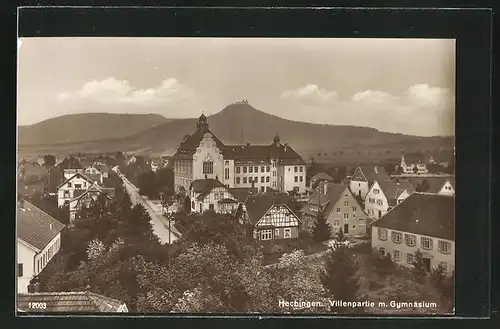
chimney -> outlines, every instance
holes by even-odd
[[[374,168],[375,175],[376,174],[378,174],[378,169],[376,165]]]

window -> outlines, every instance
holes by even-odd
[[[378,228],[378,236],[379,240],[387,240],[387,229],[383,228]]]
[[[348,200],[344,201],[344,206],[347,207],[348,205],[348,201],[346,201]]]
[[[19,264],[18,265],[18,277],[22,277],[23,275],[23,264],[21,263]]]
[[[65,190],[64,193],[64,198],[69,198],[70,196],[70,194],[68,190]]]
[[[245,165],[243,168],[243,173],[247,173],[247,168]]]
[[[264,192],[265,191],[265,187],[263,186],[260,187],[261,192]]]
[[[238,167],[236,167],[236,173],[239,174],[240,174],[241,169],[238,165]]]
[[[334,227],[339,227],[339,220],[334,220]]]
[[[294,172],[298,172],[298,168],[296,165],[294,168]]]
[[[343,218],[347,220],[348,218],[349,220],[349,214],[348,213],[344,213],[343,216]]]
[[[377,199],[377,205],[382,206],[383,206],[383,201],[381,199]]]
[[[391,238],[394,243],[401,243],[402,241],[402,234],[401,232],[397,232],[393,231],[391,234]]]
[[[266,182],[269,182],[270,181],[270,177],[268,175],[266,178]]]
[[[291,238],[291,228],[285,228],[284,231],[284,238],[287,239]]]
[[[404,236],[406,246],[414,247],[416,244],[416,236],[412,234],[405,234]]]
[[[265,172],[265,167],[263,166],[261,166],[261,171],[262,173]]]
[[[265,177],[263,176],[261,176],[261,183],[264,183],[265,181]]]
[[[259,179],[258,180],[258,176],[255,176],[254,178],[254,182],[257,183],[258,183]]]
[[[394,250],[393,255],[393,259],[396,261],[400,261],[401,259],[401,252],[397,250]]]
[[[240,177],[236,177],[236,184],[240,184]]]
[[[270,166],[266,166],[266,172],[270,172]]]
[[[300,182],[303,182],[303,176],[299,176],[300,180],[299,178]]]
[[[414,257],[413,254],[409,253],[407,254],[406,255],[406,262],[409,264],[413,264]]]
[[[369,202],[371,203],[375,203],[375,199],[373,198],[369,198]]]
[[[254,168],[254,172],[257,173],[258,173],[258,168],[259,170],[258,166],[255,166]]]
[[[380,192],[380,190],[378,189],[373,189],[374,194],[379,194]]]
[[[275,230],[275,237],[278,237],[279,235],[279,230],[277,227]]]
[[[445,254],[449,254],[451,251],[451,243],[447,241],[439,240],[438,243],[438,251]]]
[[[246,184],[247,182],[247,177],[243,177],[243,183]]]
[[[249,167],[249,173],[253,173],[253,167]]]
[[[432,238],[422,237],[421,238],[421,245],[424,250],[431,250],[433,246],[433,243]]]
[[[303,173],[303,166],[301,166],[299,168],[301,173],[302,171]]]
[[[337,213],[340,213],[341,211],[340,207],[339,209],[338,207],[336,210]]]
[[[294,176],[294,182],[298,182],[298,176]]]
[[[68,187],[72,187],[72,183],[70,182],[68,182],[67,185]]]
[[[260,232],[261,234],[261,240],[271,240],[272,238],[272,230],[264,230]]]
[[[226,180],[229,179],[229,168],[225,168],[225,178]]]
[[[82,185],[80,184],[75,184],[75,189],[81,189],[82,187]]]
[[[207,161],[203,162],[203,174],[213,174],[213,162],[211,161]]]
[[[213,212],[214,210],[214,204],[209,204],[209,210]]]
[[[276,177],[276,171],[273,171],[273,177]]]
[[[352,207],[352,212],[356,212],[356,207]]]

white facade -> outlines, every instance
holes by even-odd
[[[236,199],[225,187],[215,187],[206,195],[200,200],[198,199],[201,193],[197,193],[192,190],[190,191],[191,207],[192,212],[202,213],[205,211],[209,210],[213,211],[217,213],[227,213],[229,208],[224,204],[218,202],[224,199]]]
[[[19,239],[17,241],[17,261],[18,265],[17,270],[18,279],[17,285],[18,293],[28,293],[28,286],[31,280],[43,270],[56,253],[60,250],[61,241],[60,232],[41,250],[36,248]],[[22,276],[20,272],[22,267]]]
[[[365,200],[367,194],[370,188],[369,183],[365,176],[363,174],[362,170],[358,167],[355,172],[351,178],[349,185],[350,189],[353,194],[353,195],[361,197],[362,200]]]
[[[400,166],[404,174],[415,174],[415,169],[417,174],[427,174],[428,170],[426,164],[422,163],[411,164],[407,164],[405,161],[404,154],[402,154],[401,162]]]
[[[86,190],[94,184],[84,176],[80,175],[73,175],[70,179],[66,181],[58,187],[58,206],[60,207],[64,205],[66,201],[70,202],[69,201],[74,198],[75,190]]]
[[[411,264],[417,249],[421,251],[429,269],[436,269],[441,262],[445,267],[447,274],[451,275],[455,267],[455,245],[454,241],[428,236],[414,234],[410,232],[403,232],[377,227],[375,224],[372,228],[372,248],[379,251],[384,254],[389,253],[393,261],[400,265],[407,266],[413,266]]]
[[[84,172],[85,174],[98,175],[99,175],[99,183],[103,184],[103,178],[104,176],[102,172],[93,166],[90,166],[86,168]]]
[[[365,212],[372,218],[378,219],[384,215],[388,212],[390,206],[387,198],[381,188],[379,184],[375,181],[370,189],[366,195],[365,202]]]
[[[452,184],[447,180],[444,184],[441,189],[438,193],[438,194],[443,195],[449,195],[451,196],[455,194],[455,190]]]

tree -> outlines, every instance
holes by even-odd
[[[325,266],[325,268],[320,275],[320,279],[323,285],[333,296],[337,300],[342,300],[346,301],[351,300],[356,300],[359,287],[360,287],[359,279],[357,275],[358,267],[357,262],[351,250],[342,244],[337,244],[336,246],[328,256]],[[335,307],[334,310],[338,310]]]
[[[90,241],[88,246],[87,249],[87,258],[90,260],[94,259],[101,256],[105,251],[106,250],[104,244],[99,239],[95,239],[91,241]]]
[[[413,277],[414,275],[416,281],[419,282],[423,282],[427,276],[427,273],[424,262],[424,258],[422,252],[418,249],[415,253],[413,263],[412,262],[413,268]]]
[[[330,239],[332,235],[332,229],[331,224],[327,222],[327,218],[322,214],[318,214],[316,221],[315,221],[311,230],[312,237],[315,242],[322,242],[326,241]]]
[[[45,166],[49,168],[54,167],[56,163],[56,159],[54,155],[46,155],[43,157],[44,161],[44,166]]]

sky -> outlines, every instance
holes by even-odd
[[[257,109],[286,119],[323,124],[365,126],[385,131],[422,136],[453,135],[455,115],[455,41],[442,39],[403,39],[245,38],[75,38],[22,38],[18,40],[18,125],[28,125],[65,114],[97,112],[120,113],[156,113],[168,118],[195,118],[203,112],[207,115],[219,112],[227,105],[245,99]]]

